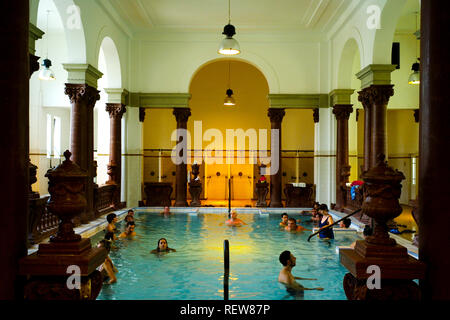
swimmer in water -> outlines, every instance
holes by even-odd
[[[279,225],[282,227],[287,227],[288,225],[288,217],[287,213],[283,213],[281,216],[282,221],[281,221]]]
[[[279,260],[283,267],[279,274],[278,281],[286,286],[287,290],[290,292],[301,293],[305,290],[316,290],[323,291],[323,288],[319,287],[315,288],[305,288],[299,283],[294,280],[316,280],[318,279],[305,278],[297,277],[293,276],[291,272],[293,267],[295,267],[296,263],[296,258],[291,252],[286,250],[281,253],[279,257]]]
[[[170,209],[167,205],[165,208],[164,206],[164,211],[160,213],[162,214],[160,215],[164,215],[166,217],[171,215],[172,213],[171,214]]]
[[[231,213],[231,215],[230,219],[225,222],[227,225],[232,226],[239,226],[243,224],[246,225],[246,223],[237,217],[237,213],[234,209]]]
[[[162,238],[158,240],[158,244],[156,249],[152,250],[151,253],[155,254],[172,252],[176,252],[176,250],[172,248],[168,247],[168,243],[166,239],[164,238]]]
[[[136,236],[136,232],[134,231],[135,229],[135,225],[134,221],[128,221],[126,225],[126,230],[118,236],[120,237],[118,238],[124,238]]]
[[[310,230],[296,224],[296,220],[294,218],[290,218],[289,217],[287,226],[285,228],[286,231],[297,232],[301,231]]]

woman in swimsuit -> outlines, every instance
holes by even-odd
[[[118,238],[115,236],[115,232],[117,232],[117,228],[116,228],[115,224],[117,221],[117,215],[113,213],[109,214],[108,214],[106,218],[108,222],[108,226],[106,228],[105,233],[106,231],[105,238],[107,240],[115,240]]]
[[[331,216],[328,212],[328,208],[326,204],[321,204],[319,208],[319,212],[323,215],[320,221],[319,222],[319,228],[321,229],[329,225],[333,224],[333,220]],[[322,239],[334,239],[334,233],[332,227],[328,228],[327,228],[322,231],[320,231],[319,236]]]

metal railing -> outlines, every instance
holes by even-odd
[[[223,282],[224,290],[224,300],[229,300],[229,270],[230,266],[229,257],[229,242],[228,240],[224,240],[224,284]]]

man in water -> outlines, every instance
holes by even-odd
[[[280,226],[283,227],[287,227],[288,223],[288,217],[287,213],[283,213],[281,216],[282,221],[280,222]]]
[[[348,229],[349,228],[351,224],[351,220],[348,218],[346,218],[340,222],[339,225],[340,228]]]
[[[126,230],[122,233],[120,234],[119,238],[124,238],[136,236],[136,232],[134,231],[135,229],[135,225],[134,221],[128,221],[126,225]]]
[[[293,218],[289,218],[288,221],[287,226],[285,228],[286,231],[297,232],[307,230],[309,230],[301,226],[296,224],[296,220]]]
[[[232,226],[239,226],[243,224],[245,225],[246,223],[237,217],[237,213],[234,209],[231,213],[231,215],[230,219],[225,222],[227,225]]]
[[[127,215],[124,220],[126,223],[130,221],[133,221],[134,223],[134,212],[131,208],[129,211],[128,209]]]
[[[314,288],[305,288],[299,283],[294,280],[318,280],[316,279],[304,278],[298,277],[294,277],[291,272],[293,267],[296,265],[296,257],[290,253],[292,252],[286,250],[281,253],[279,257],[279,260],[283,267],[279,274],[278,281],[286,286],[287,290],[292,292],[299,293],[305,290],[317,290],[321,291],[324,289],[320,287]]]

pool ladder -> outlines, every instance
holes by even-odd
[[[223,282],[224,290],[224,300],[229,300],[229,242],[228,240],[224,240],[224,284]]]

